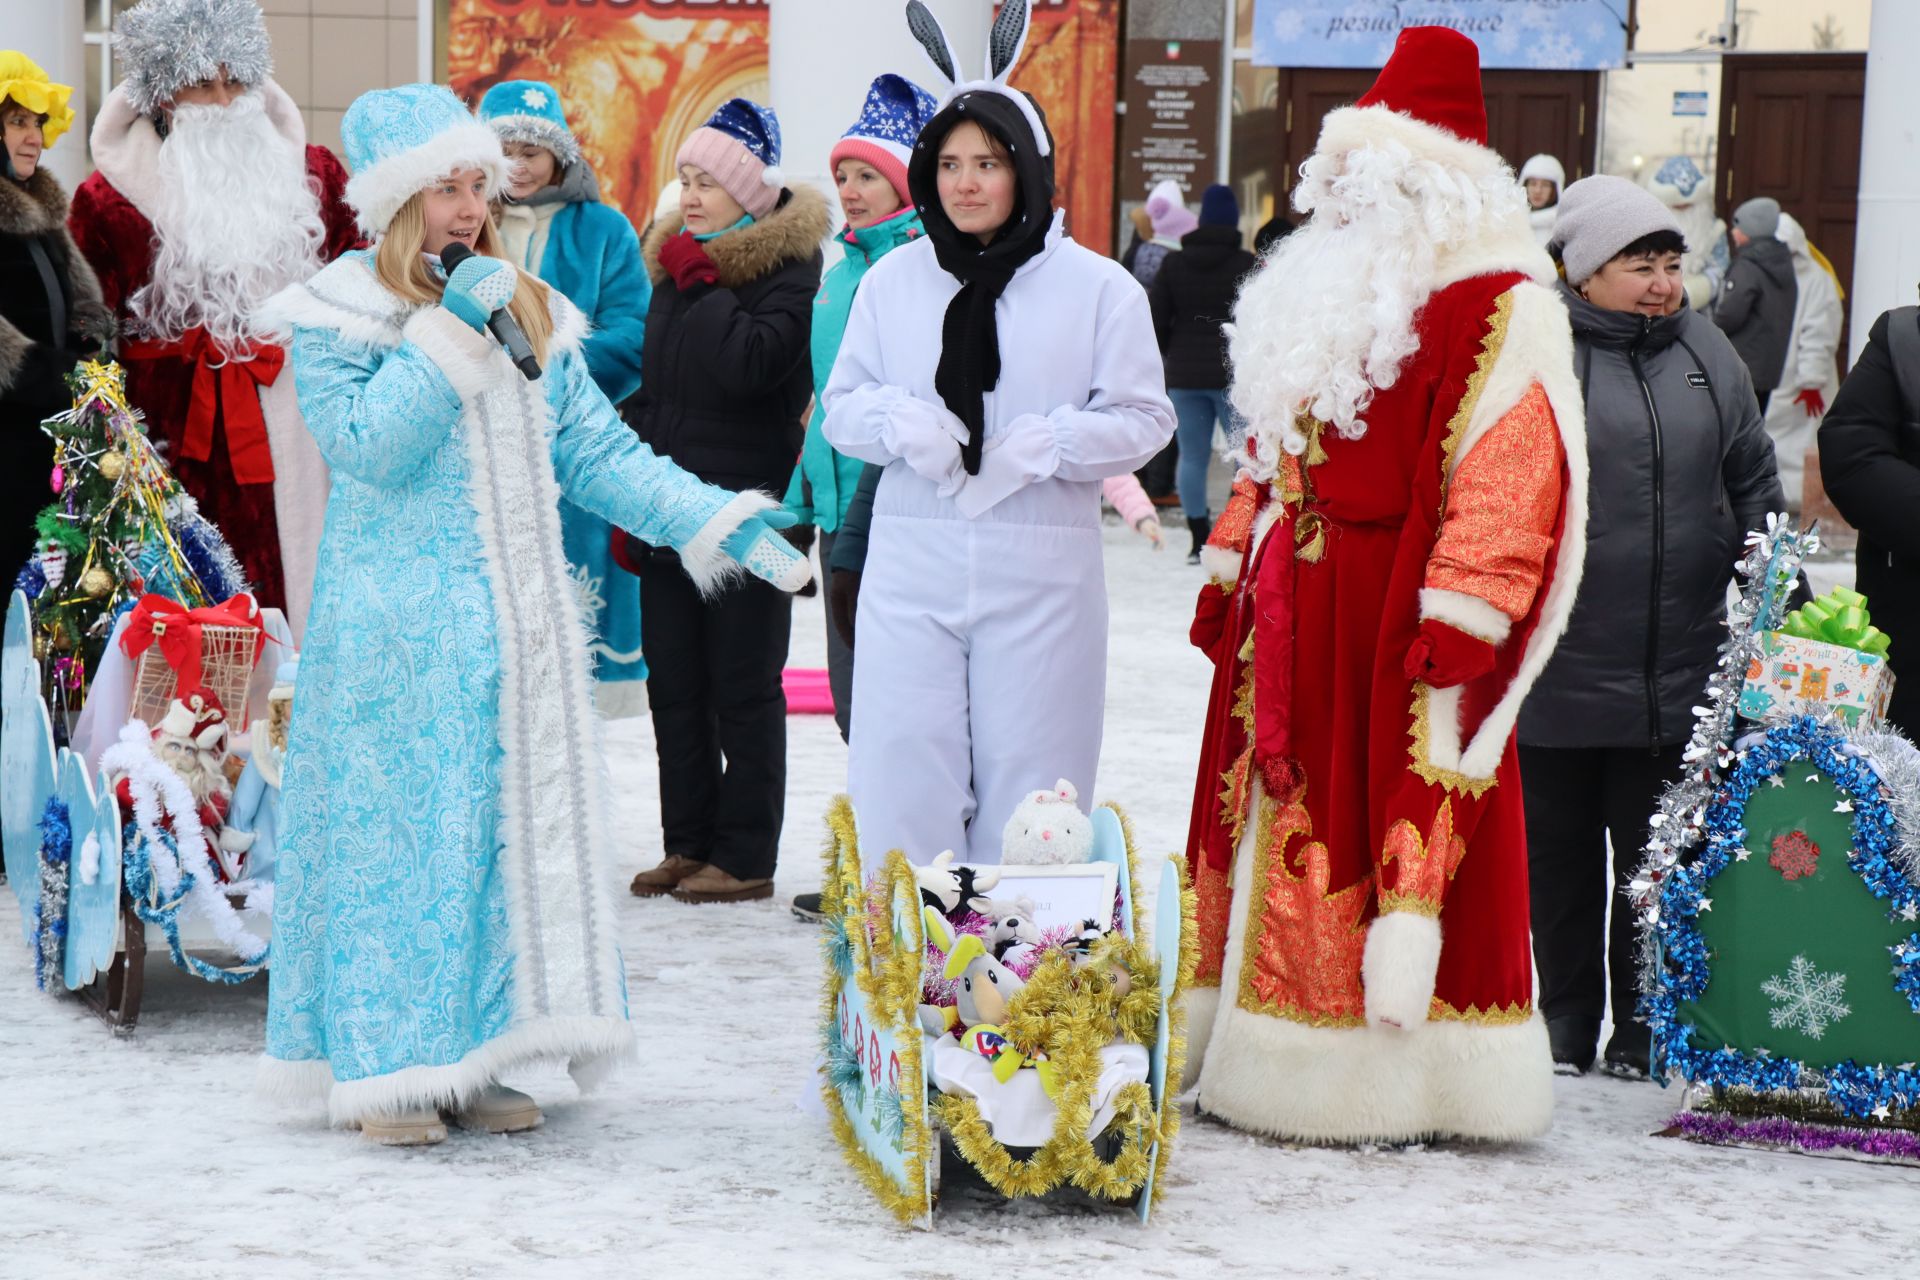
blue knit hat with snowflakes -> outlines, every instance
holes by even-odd
[[[373,237],[383,234],[395,213],[412,197],[439,179],[471,168],[485,171],[489,199],[503,187],[507,168],[499,137],[492,128],[476,119],[450,90],[440,85],[412,84],[363,94],[350,105],[341,122],[341,138],[351,176],[345,192],[363,232]]]
[[[856,159],[871,165],[891,183],[903,206],[912,204],[907,175],[907,165],[914,143],[925,124],[936,113],[938,105],[930,93],[902,77],[891,73],[879,75],[871,84],[858,119],[833,148],[829,161],[830,172],[844,159]]]
[[[479,117],[492,127],[504,142],[529,143],[550,150],[561,165],[569,165],[581,158],[579,145],[567,122],[559,95],[549,84],[533,80],[508,80],[494,85],[483,95],[479,108]]]
[[[779,122],[773,110],[740,97],[724,102],[701,128],[694,131],[680,148],[675,159],[675,168],[690,164],[707,172],[754,218],[763,217],[777,206],[784,178],[780,169],[781,137]]]

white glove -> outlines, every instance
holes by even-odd
[[[888,450],[903,461],[917,474],[941,487],[945,494],[957,489],[964,472],[960,451],[969,434],[965,424],[943,406],[906,395],[890,408],[883,441]]]

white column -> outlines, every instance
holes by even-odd
[[[1854,272],[1851,294],[1851,356],[1856,359],[1865,344],[1871,324],[1886,309],[1920,301],[1915,285],[1920,283],[1920,117],[1915,114],[1912,100],[1913,78],[1920,73],[1920,3],[1883,1],[1872,6],[1864,108]]]
[[[86,47],[84,43],[85,0],[32,0],[28,3],[8,5],[3,46],[24,52],[46,71],[51,81],[73,87],[70,103],[76,117],[73,127],[44,154],[43,162],[70,192],[90,171],[86,134]]]
[[[770,103],[779,117],[782,135],[782,167],[790,187],[806,181],[834,199],[834,185],[826,163],[833,146],[855,120],[872,79],[885,71],[901,75],[940,97],[943,89],[906,25],[903,0],[834,0],[829,20],[822,7],[789,0],[769,4]],[[954,44],[963,80],[983,75],[987,34],[992,20],[991,0],[925,0]]]

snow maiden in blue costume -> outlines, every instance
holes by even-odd
[[[478,114],[503,140],[510,168],[497,219],[506,259],[557,289],[585,315],[592,328],[581,349],[590,375],[615,406],[639,390],[645,322],[652,289],[633,226],[619,210],[601,203],[597,179],[567,122],[558,93],[544,81],[514,80],[495,84],[482,98]],[[644,707],[639,579],[613,563],[607,521],[562,497],[561,524],[566,556],[589,604],[595,639],[597,701],[603,713],[616,716],[636,714]]]
[[[461,1122],[502,1132],[539,1122],[532,1100],[497,1085],[499,1073],[536,1059],[564,1059],[584,1084],[633,1045],[606,872],[609,834],[583,621],[561,547],[560,496],[678,554],[706,590],[744,568],[791,591],[806,582],[806,565],[773,530],[790,522],[765,496],[702,485],[640,444],[594,384],[580,350],[587,324],[565,298],[495,257],[499,236],[485,210],[506,169],[499,139],[442,87],[414,85],[361,96],[342,120],[352,203],[375,248],[347,255],[274,300],[274,321],[290,333],[299,402],[334,476],[288,750],[263,1086],[278,1096],[326,1096],[333,1120],[385,1142],[438,1141],[445,1107]],[[528,382],[481,326],[507,306],[543,357],[544,376]],[[443,280],[424,246],[458,238],[477,252]]]

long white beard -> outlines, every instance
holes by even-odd
[[[1229,332],[1233,380],[1230,396],[1257,442],[1263,469],[1277,465],[1277,447],[1299,455],[1308,445],[1295,420],[1302,409],[1350,440],[1365,435],[1364,415],[1375,394],[1394,386],[1406,361],[1419,349],[1415,317],[1436,286],[1440,259],[1519,217],[1524,230],[1524,196],[1509,170],[1494,163],[1486,174],[1469,174],[1415,157],[1399,143],[1385,142],[1334,156],[1316,155],[1305,163],[1293,202],[1310,220],[1277,244],[1239,294]]]
[[[155,740],[154,754],[186,783],[195,801],[204,804],[217,796],[224,797],[230,794],[231,789],[214,753],[199,750],[189,743],[169,738]]]
[[[163,199],[153,218],[157,243],[151,283],[136,294],[131,307],[145,335],[171,341],[194,326],[204,326],[224,347],[241,345],[265,336],[253,320],[261,304],[286,285],[308,278],[318,269],[325,233],[317,195],[309,181],[303,148],[281,134],[267,115],[264,96],[255,88],[226,106],[194,105],[175,107],[170,131],[157,156]]]

